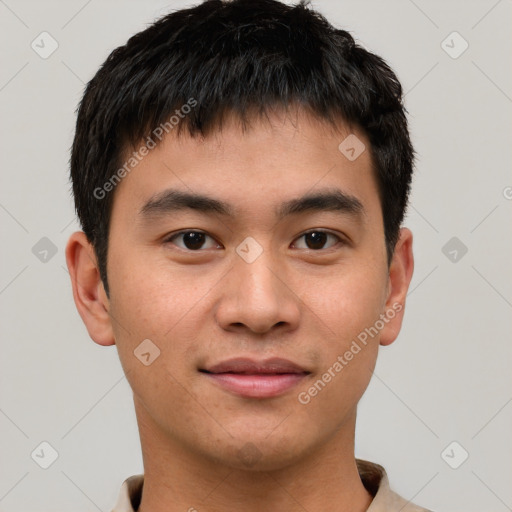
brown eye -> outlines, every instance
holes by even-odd
[[[215,243],[213,238],[203,232],[197,231],[184,231],[177,233],[168,239],[167,242],[171,242],[174,243],[174,240],[179,239],[183,240],[181,245],[177,243],[175,245],[183,249],[192,251],[196,251],[202,249],[214,248],[219,245]],[[214,244],[210,243],[210,246],[204,247],[205,241],[209,239],[212,240]]]
[[[306,247],[297,247],[313,250],[318,250],[327,249],[337,244],[336,243],[342,241],[339,237],[333,234],[326,231],[318,230],[314,230],[303,234],[297,239],[304,239]],[[329,239],[329,238],[334,239],[334,243],[327,247],[325,245]]]

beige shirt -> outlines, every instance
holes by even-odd
[[[358,470],[362,481],[365,487],[374,498],[366,512],[432,512],[426,509],[416,506],[398,495],[390,489],[387,475],[383,467],[379,465],[366,461],[360,459],[356,459]],[[111,512],[136,512],[139,506],[141,500],[144,475],[140,474],[129,477],[123,482],[117,502]]]

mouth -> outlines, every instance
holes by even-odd
[[[258,361],[247,358],[238,358],[225,361],[209,367],[198,370],[221,388],[236,395],[248,398],[268,398],[282,395],[300,383],[310,372],[298,365],[286,359],[276,358],[262,361]]]

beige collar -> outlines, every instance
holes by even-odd
[[[356,459],[359,474],[364,486],[373,497],[373,500],[366,512],[431,512],[426,509],[417,506],[404,499],[390,489],[387,475],[383,467],[377,464],[360,459]],[[139,506],[141,498],[144,479],[144,475],[140,474],[129,477],[122,484],[117,502],[111,512],[136,512]]]

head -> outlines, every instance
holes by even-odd
[[[399,80],[383,60],[358,45],[347,31],[336,29],[303,2],[292,7],[273,0],[212,0],[165,16],[112,52],[88,85],[79,108],[71,159],[71,174],[76,210],[84,232],[73,234],[66,250],[77,306],[92,338],[101,345],[116,344],[136,400],[153,426],[179,442],[215,459],[226,457],[234,464],[248,438],[255,440],[263,454],[260,467],[273,467],[306,452],[355,419],[355,408],[370,379],[379,345],[392,343],[400,329],[406,292],[412,275],[411,234],[401,227],[410,189],[413,155]],[[291,359],[308,373],[294,392],[261,400],[234,395],[206,380],[204,371],[219,361],[235,356],[280,357]],[[147,367],[135,355],[142,341],[151,339],[150,352],[157,356]],[[293,413],[282,429],[269,435],[285,408]],[[326,420],[321,427],[313,420],[321,415]],[[210,417],[200,404],[211,404]],[[224,437],[217,450],[211,442]],[[336,359],[349,351],[349,361]]]

